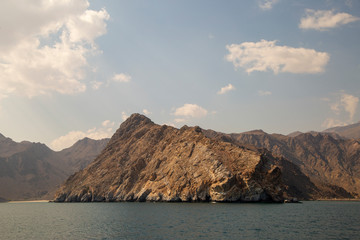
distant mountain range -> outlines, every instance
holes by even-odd
[[[348,196],[360,197],[360,141],[353,139],[348,139],[338,138],[331,133],[320,133],[314,132],[294,134],[293,137],[277,134],[268,134],[260,130],[253,131],[237,134],[229,134],[219,133],[208,129],[205,134],[210,137],[233,143],[238,145],[251,147],[264,148],[272,152],[274,155],[283,157],[297,166],[311,181],[320,191],[309,192],[311,197],[316,199],[329,196],[329,192],[333,197]]]
[[[238,134],[226,134],[194,127],[190,128],[185,126],[180,129],[157,125],[143,115],[134,114],[124,122],[113,136],[105,149],[89,166],[70,177],[56,193],[55,200],[59,202],[88,201],[261,201],[265,200],[280,201],[281,195],[286,198],[313,199],[346,198],[360,197],[360,145],[357,140],[340,138],[332,133],[298,133],[291,136],[276,134],[268,134],[260,130],[256,130]]]
[[[193,128],[184,127],[179,130],[171,127],[156,125],[143,115],[134,115],[115,134],[112,139],[94,140],[86,138],[77,142],[71,147],[58,152],[53,151],[43,144],[25,141],[18,143],[0,134],[0,201],[11,200],[50,199],[58,188],[68,177],[81,169],[85,169],[69,178],[61,190],[67,189],[68,196],[59,190],[56,199],[71,200],[110,200],[106,187],[98,183],[101,179],[113,189],[123,189],[122,195],[118,195],[118,200],[157,200],[154,188],[174,184],[171,190],[188,189],[188,195],[167,195],[162,192],[162,200],[186,199],[199,200],[212,196],[206,189],[210,190],[210,183],[205,178],[207,188],[203,188],[195,194],[194,185],[189,184],[194,180],[188,176],[202,174],[211,170],[194,170],[193,155],[211,162],[208,156],[226,156],[232,152],[238,152],[239,156],[247,155],[254,159],[261,155],[272,166],[276,166],[281,170],[282,188],[286,198],[296,197],[300,199],[360,198],[360,123],[328,129],[322,132],[295,132],[286,136],[279,134],[268,134],[261,130],[255,130],[243,133],[227,134],[197,127]],[[220,161],[228,167],[228,172],[236,166],[226,157]],[[160,176],[164,176],[158,186],[152,182]],[[176,152],[178,161],[170,162],[165,159],[174,158]],[[216,149],[214,153],[204,151],[200,149]],[[155,167],[148,166],[149,161],[154,161]],[[178,159],[184,159],[183,165],[179,166]],[[183,182],[183,187],[177,185],[177,181]],[[141,187],[150,184],[143,192]],[[197,139],[202,139],[200,145],[196,143]],[[272,197],[276,198],[275,191],[272,191]],[[172,168],[172,176],[167,176]],[[162,147],[156,151],[160,143]],[[183,133],[185,138],[179,138]],[[248,171],[254,171],[249,166]],[[97,192],[93,189],[103,189]],[[175,140],[181,144],[174,144]],[[148,179],[152,185],[144,180]]]
[[[86,138],[77,142],[71,147],[58,152],[53,151],[45,145],[40,143],[33,143],[25,141],[18,143],[0,134],[0,199],[5,200],[22,200],[51,198],[56,188],[70,175],[88,165],[101,151],[106,145],[109,139],[97,140],[93,140]]]
[[[348,125],[347,126],[335,127],[324,130],[323,132],[330,133],[335,133],[345,138],[352,139],[360,139],[360,122],[357,123]]]

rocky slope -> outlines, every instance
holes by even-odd
[[[360,139],[360,122],[357,123],[348,125],[347,126],[335,127],[324,130],[323,132],[330,133],[335,133],[345,138],[352,139]]]
[[[279,202],[283,201],[283,188],[281,170],[275,164],[276,159],[268,152],[262,152],[211,139],[205,136],[199,127],[185,127],[177,129],[165,125],[161,126],[154,124],[150,119],[138,114],[134,114],[124,122],[113,136],[101,154],[86,168],[69,177],[55,195],[55,202],[96,201],[215,201],[224,202],[243,201],[247,202],[258,201],[264,201]]]
[[[62,160],[62,161],[66,163],[68,170],[67,172],[71,173],[71,174],[86,167],[88,165],[95,159],[106,146],[109,140],[108,138],[99,140],[94,140],[89,138],[85,138],[78,141],[72,146],[61,151],[57,153]]]
[[[80,141],[69,148],[59,152],[54,152],[45,145],[40,143],[23,142],[19,143],[15,142],[9,138],[0,135],[0,199],[17,200],[42,199],[51,197],[60,184],[70,175],[93,160],[105,146],[108,140],[96,140],[85,139]]]
[[[303,173],[310,178],[310,179],[322,193],[317,198],[326,198],[332,195],[334,197],[359,197],[360,191],[360,144],[358,140],[337,138],[331,134],[311,132],[309,133],[298,133],[291,137],[278,134],[268,134],[260,130],[253,131],[237,134],[225,134],[207,130],[206,134],[211,137],[221,139],[239,145],[249,144],[261,148],[266,148],[275,155],[282,156],[298,166]]]

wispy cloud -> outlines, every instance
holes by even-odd
[[[232,90],[235,90],[235,88],[232,84],[228,84],[227,86],[221,88],[217,93],[217,94],[221,95],[226,93]]]
[[[295,48],[287,46],[277,46],[275,41],[262,40],[258,42],[244,42],[240,44],[235,44],[227,45],[226,47],[229,52],[226,56],[226,60],[233,63],[235,68],[245,68],[247,73],[250,73],[254,71],[273,71],[276,75],[280,72],[301,73],[318,73],[323,72],[325,67],[329,60],[329,54],[325,52],[318,52],[313,49],[299,48]]]
[[[258,93],[259,96],[267,96],[272,95],[272,92],[269,91],[259,90]]]
[[[322,127],[328,128],[338,126],[342,126],[353,123],[355,114],[356,114],[357,108],[359,102],[359,98],[355,96],[348,94],[343,91],[342,91],[334,95],[334,99],[329,99],[327,98],[323,100],[329,102],[329,104],[330,108],[333,113],[334,114],[338,116],[339,117],[330,117],[325,120],[322,124]],[[348,117],[343,118],[345,117],[347,113]]]
[[[356,17],[344,12],[340,13],[335,13],[334,10],[318,10],[318,11],[310,9],[306,9],[306,14],[300,21],[299,28],[304,29],[326,30],[329,29],[341,26],[352,22],[359,21],[360,19],[359,17]]]
[[[124,122],[125,120],[126,122],[127,118],[129,118],[129,115],[125,112],[124,111],[121,113],[121,117]]]
[[[348,125],[348,123],[337,119],[332,118],[328,118],[321,124],[321,128],[322,127],[326,129],[334,127],[344,126]]]
[[[279,0],[258,0],[258,5],[260,9],[265,10],[269,10],[273,8],[273,5],[279,2]]]
[[[92,128],[86,131],[71,131],[68,133],[58,138],[53,140],[50,144],[50,147],[54,150],[58,151],[71,146],[79,140],[80,140],[86,137],[97,140],[99,139],[108,138],[112,136],[115,130],[114,131],[115,122],[111,122],[110,120],[106,120],[101,123],[101,126]]]
[[[130,82],[132,78],[131,77],[129,74],[120,73],[118,74],[114,74],[112,78],[112,81],[117,82],[122,82],[127,83],[125,82]]]
[[[183,106],[176,109],[174,115],[177,116],[187,117],[198,118],[205,117],[208,113],[208,111],[200,106],[196,104],[184,104]]]
[[[146,115],[151,115],[151,112],[149,110],[145,109],[143,109],[143,113]]]
[[[62,94],[73,94],[86,91],[86,85],[84,81],[86,74],[92,70],[87,61],[89,57],[99,53],[94,41],[98,37],[106,33],[106,22],[110,17],[105,9],[97,11],[88,9],[90,3],[86,0],[77,1],[0,1],[0,8],[7,14],[2,14],[0,18],[3,23],[0,29],[0,73],[1,77],[0,88],[0,94],[9,95],[13,94],[31,97],[50,94],[54,92]]]
[[[92,89],[96,90],[100,88],[103,84],[103,82],[97,81],[92,81],[91,84]]]

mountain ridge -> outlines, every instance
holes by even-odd
[[[111,138],[107,146],[103,151],[89,166],[69,177],[55,195],[55,202],[122,201],[188,201],[192,202],[203,201],[215,201],[224,202],[243,201],[247,202],[258,201],[264,201],[279,202],[283,201],[282,190],[283,186],[280,177],[281,171],[272,161],[271,153],[264,154],[227,143],[212,140],[204,136],[200,127],[189,127],[185,126],[179,129],[164,125],[161,126],[153,123],[149,118],[139,114],[133,114],[124,122]]]
[[[258,134],[252,134],[248,132],[235,134],[226,134],[207,130],[206,132],[209,136],[223,139],[234,144],[247,145],[253,145],[260,148],[266,148],[275,155],[284,157],[299,167],[304,174],[310,178],[312,182],[317,183],[318,187],[330,190],[332,189],[342,191],[346,191],[355,197],[359,197],[360,191],[360,143],[356,140],[333,137],[333,133],[320,133],[312,132],[297,134],[293,137],[277,134],[270,134],[266,133]]]
[[[81,155],[76,154],[76,146],[81,140],[67,150],[58,152],[54,151],[44,144],[40,143],[33,143],[28,141],[16,142],[2,135],[0,137],[0,197],[3,199],[14,200],[49,199],[54,193],[56,189],[68,176],[93,160],[107,142],[107,140],[100,140],[92,144],[93,146],[98,145],[94,150],[89,149]],[[78,164],[71,164],[75,162]]]
[[[323,131],[323,132],[328,133],[335,133],[345,138],[352,139],[360,139],[360,122],[356,122],[358,123],[351,124],[344,126],[339,126],[330,128]]]

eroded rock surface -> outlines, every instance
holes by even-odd
[[[164,125],[157,125],[143,115],[134,114],[121,125],[101,154],[87,167],[71,176],[56,193],[55,202],[122,201],[207,201],[230,202],[242,201],[247,202],[256,202],[260,201],[283,202],[283,185],[281,181],[281,170],[274,164],[273,157],[269,152],[264,153],[209,138],[204,135],[199,127],[185,127],[178,129]]]

